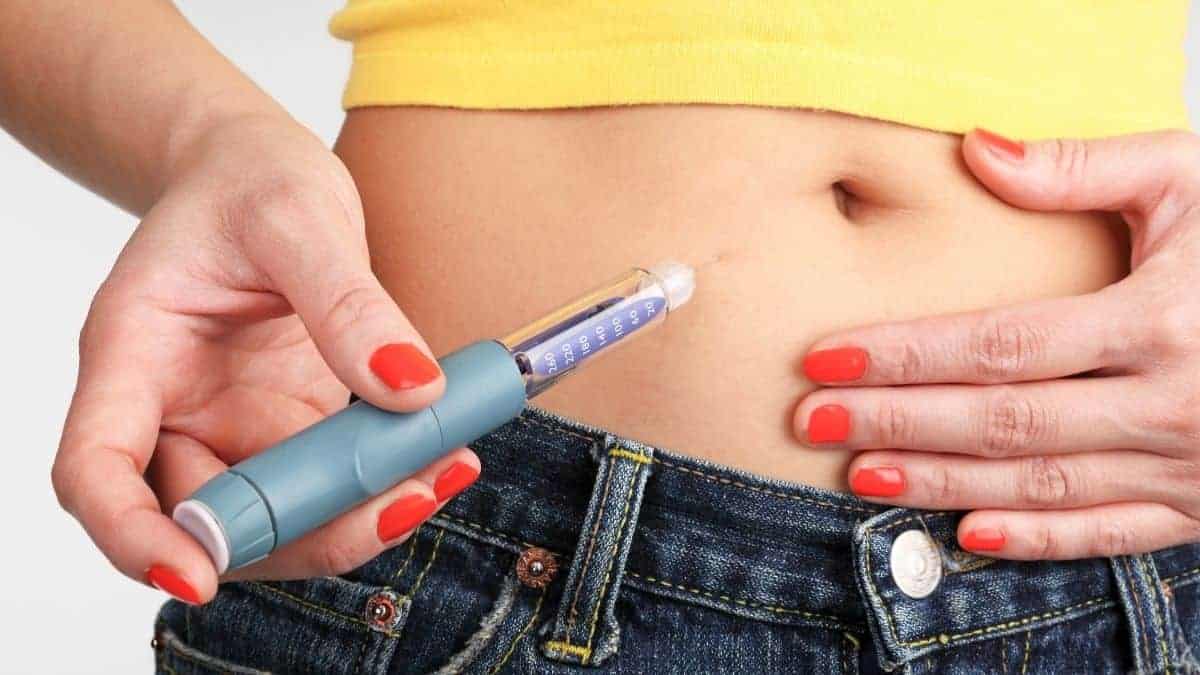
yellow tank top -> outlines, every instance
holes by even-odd
[[[433,0],[350,0],[330,21],[333,35],[353,42],[354,60],[343,101],[345,107],[412,104],[487,109],[530,109],[656,103],[744,104],[827,109],[942,131],[963,132],[979,125],[1019,138],[1108,135],[1188,125],[1184,100],[1186,0]]]

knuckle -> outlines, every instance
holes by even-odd
[[[1151,426],[1157,431],[1164,433],[1173,440],[1180,441],[1187,448],[1200,447],[1200,392],[1196,392],[1180,401],[1171,401],[1166,404],[1164,412],[1154,417]]]
[[[1089,163],[1090,148],[1088,143],[1077,139],[1056,139],[1052,141],[1051,152],[1055,170],[1062,176],[1066,178],[1069,185],[1077,185],[1084,179]]]
[[[1033,555],[1033,559],[1052,560],[1057,559],[1061,550],[1061,543],[1058,535],[1046,525],[1038,525],[1029,536],[1029,549]]]
[[[914,344],[906,342],[901,349],[897,363],[898,374],[902,383],[913,383],[923,381],[923,376],[925,372],[925,360],[919,348]]]
[[[945,506],[950,506],[962,503],[962,494],[961,483],[955,479],[951,471],[943,464],[937,464],[929,472],[926,481],[926,487],[929,497],[934,504]]]
[[[236,193],[230,203],[235,215],[245,216],[243,221],[273,221],[286,219],[303,210],[313,201],[313,193],[303,185],[302,181],[293,176],[276,174],[266,178],[255,180],[246,189]]]
[[[911,413],[902,405],[890,400],[882,400],[877,406],[874,423],[876,434],[881,445],[891,447],[911,447],[914,436],[914,424]]]
[[[1063,464],[1054,457],[1028,457],[1021,462],[1018,488],[1020,501],[1026,505],[1046,508],[1064,505],[1077,498],[1077,483]]]
[[[1137,536],[1126,523],[1113,519],[1097,518],[1094,525],[1095,530],[1091,538],[1092,548],[1089,552],[1090,556],[1112,556],[1136,551]]]
[[[1200,306],[1195,306],[1190,302],[1166,307],[1157,313],[1150,327],[1151,350],[1160,357],[1173,358],[1184,356],[1195,350],[1196,344],[1200,336]]]
[[[979,448],[983,455],[997,457],[1027,453],[1039,444],[1051,441],[1057,434],[1058,420],[1052,412],[1027,398],[1016,394],[1009,390],[992,396],[985,404],[979,435]]]
[[[1018,378],[1037,359],[1044,349],[1045,337],[1042,332],[1023,322],[990,317],[980,321],[970,337],[967,357],[976,375],[984,381],[997,382],[1008,381]]]
[[[364,284],[352,284],[334,293],[331,299],[330,308],[322,320],[319,331],[324,334],[338,336],[349,335],[354,327],[376,320],[390,317],[395,308],[377,289],[371,288]]]
[[[223,200],[220,212],[222,223],[233,238],[276,248],[284,243],[298,240],[313,227],[328,227],[347,220],[340,199],[324,185],[315,185],[313,181],[298,174],[276,173],[250,181]]]

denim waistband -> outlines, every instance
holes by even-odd
[[[958,548],[954,536],[960,513],[881,507],[844,494],[763,478],[678,455],[531,407],[516,419],[472,445],[485,465],[480,481],[447,505],[432,524],[520,552],[534,546],[546,549],[572,568],[567,584],[604,589],[613,584],[726,611],[752,619],[872,635],[884,667],[905,663],[933,651],[1064,620],[1125,603],[1128,615],[1140,624],[1145,665],[1151,670],[1157,658],[1150,645],[1164,639],[1162,581],[1196,574],[1197,547],[1183,547],[1148,556],[1057,562],[1008,562],[973,555]],[[940,565],[940,578],[925,597],[912,597],[898,586],[890,563],[894,541],[913,529],[937,556],[926,564]],[[573,642],[577,606],[559,615],[557,644],[588,662],[588,655]],[[584,556],[611,556],[606,565],[571,564]],[[594,621],[585,635],[589,652],[598,629]],[[591,616],[603,614],[598,604]]]

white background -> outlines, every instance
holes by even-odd
[[[154,612],[165,597],[119,576],[91,545],[75,522],[59,511],[49,485],[49,470],[73,385],[77,361],[76,338],[91,297],[135,224],[134,219],[53,172],[4,134],[0,133],[0,306],[4,314],[0,351],[3,391],[0,395],[4,464],[0,474],[4,559],[0,564],[0,671],[16,673],[148,673],[152,667],[150,642]],[[338,101],[349,61],[349,48],[328,36],[325,24],[338,3],[294,0],[288,3],[183,1],[183,10],[206,36],[304,123],[332,144],[342,119]],[[1190,22],[1188,95],[1194,128],[1200,128],[1200,13],[1194,7]]]

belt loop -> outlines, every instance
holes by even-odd
[[[606,437],[600,453],[597,477],[550,637],[541,647],[547,658],[579,665],[597,665],[618,651],[619,632],[614,609],[636,523],[645,486],[653,460],[653,448],[626,441],[618,444],[611,435]]]
[[[1135,669],[1137,673],[1155,673],[1166,672],[1177,660],[1172,628],[1168,620],[1170,612],[1154,562],[1150,555],[1129,555],[1110,558],[1118,592],[1123,608],[1130,634],[1130,647],[1134,657]]]

